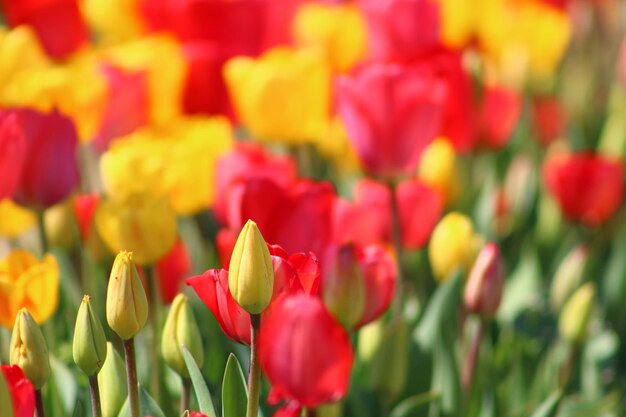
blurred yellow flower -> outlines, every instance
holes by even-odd
[[[144,37],[139,40],[125,43],[111,48],[103,52],[103,59],[108,62],[126,71],[132,72],[145,71],[148,79],[149,107],[150,120],[152,124],[163,125],[181,114],[182,93],[187,70],[186,61],[181,46],[175,39],[165,35],[156,35],[149,37]]]
[[[297,44],[304,46],[319,47],[324,51],[334,70],[341,72],[348,72],[365,56],[367,45],[367,33],[364,18],[358,7],[353,4],[339,4],[305,3],[299,9],[295,17],[293,25],[293,35]]]
[[[156,197],[148,193],[133,194],[121,199],[111,199],[103,201],[98,205],[95,218],[97,230],[105,243],[113,252],[130,251],[138,264],[143,265],[153,264],[167,254],[172,247],[176,237],[176,218],[166,198]],[[129,177],[129,181],[135,181],[134,177]]]
[[[0,27],[0,99],[4,96],[5,89],[11,86],[16,76],[21,73],[40,68],[45,68],[51,65],[51,62],[43,50],[34,31],[28,26],[23,25],[10,30],[10,31]]]
[[[447,204],[454,201],[458,197],[459,189],[459,180],[456,168],[456,156],[454,148],[450,141],[445,138],[438,138],[432,142],[428,146],[423,152],[418,170],[418,177],[426,184],[439,191]]]
[[[144,32],[144,27],[140,15],[138,0],[84,0],[81,5],[83,13],[91,27],[100,34],[104,43],[114,43],[131,40]]]
[[[301,143],[321,137],[326,133],[329,121],[330,101],[330,71],[322,53],[315,49],[301,49],[273,48],[257,59],[242,57],[233,58],[226,63],[224,73],[228,89],[238,115],[244,124],[255,138],[262,141],[295,144]]]
[[[118,199],[137,193],[148,192],[155,195],[168,197],[172,207],[177,214],[189,215],[210,207],[213,203],[215,196],[215,166],[220,156],[232,148],[232,131],[229,121],[223,117],[207,118],[197,117],[181,119],[161,129],[145,128],[114,142],[107,152],[101,158],[100,165],[104,186],[108,195]]]
[[[327,134],[315,141],[315,144],[321,155],[328,159],[338,168],[350,172],[359,170],[359,160],[354,149],[349,140],[343,122],[340,117],[336,116],[331,120]]]
[[[38,323],[42,323],[49,319],[55,311],[58,303],[59,269],[56,259],[50,254],[44,256],[41,261],[27,251],[21,250],[14,250],[4,258],[0,260],[0,325],[9,328],[13,326],[17,313],[21,308],[26,307]]]
[[[431,267],[436,279],[441,282],[450,278],[459,270],[469,270],[480,248],[481,241],[481,237],[475,233],[471,220],[467,216],[457,212],[451,212],[441,219],[435,228],[433,232],[429,246],[429,256]]]
[[[34,227],[37,220],[34,212],[17,204],[10,199],[5,199],[0,201],[0,236],[7,238],[14,238]]]
[[[73,199],[69,198],[45,210],[44,215],[45,223],[45,230],[48,241],[51,247],[60,248],[72,248],[77,241],[79,235],[73,209]]]

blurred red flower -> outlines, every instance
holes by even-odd
[[[76,196],[73,203],[73,207],[81,238],[83,242],[87,241],[89,238],[92,230],[93,220],[101,197],[95,193],[91,194],[87,194]]]
[[[479,122],[479,133],[480,145],[490,149],[497,150],[505,147],[512,135],[517,125],[522,109],[522,99],[516,91],[502,86],[487,86],[483,92],[482,102],[480,107]]]
[[[339,77],[336,88],[338,111],[345,124],[347,133],[364,168],[368,173],[376,177],[390,179],[413,172],[416,168],[422,151],[439,131],[447,94],[446,84],[435,74],[434,69],[426,65],[403,65],[395,63],[373,62],[359,69],[353,75]]]
[[[56,111],[49,113],[42,113],[32,110],[22,109],[17,111],[24,130],[24,136],[26,140],[26,150],[19,183],[14,196],[15,200],[22,205],[41,210],[51,206],[65,199],[75,188],[79,182],[79,175],[76,157],[78,141],[75,127],[72,120]]]
[[[546,146],[563,135],[566,129],[567,118],[564,107],[556,97],[539,97],[532,102],[532,116],[534,127],[537,132],[540,141],[542,145]]]
[[[159,281],[160,285],[161,297],[165,303],[171,303],[176,296],[180,291],[181,285],[185,277],[189,275],[192,267],[192,261],[183,240],[177,239],[169,253],[159,260],[155,266],[155,271],[156,277]]]
[[[78,0],[0,0],[8,23],[13,27],[21,25],[29,25],[33,27],[47,53],[51,56],[58,59],[65,57],[87,42],[89,34],[81,13]]]
[[[23,372],[18,366],[0,365],[2,372],[0,376],[5,378],[12,398],[14,413],[13,417],[31,417],[34,415],[35,407],[35,397],[34,388],[31,382],[25,377]]]
[[[13,111],[4,111],[0,110],[0,167],[2,167],[2,174],[0,177],[0,200],[12,196],[18,184],[23,163],[26,146],[22,128],[19,122],[17,113]]]
[[[211,269],[200,275],[187,278],[186,283],[193,288],[201,299],[213,313],[222,329],[227,336],[236,342],[250,344],[250,315],[235,301],[230,292],[228,282],[228,271],[224,269]],[[281,247],[268,245],[272,259],[275,274],[272,304],[265,310],[264,315],[271,311],[273,304],[287,294],[303,293],[313,295],[317,294],[320,274],[318,262],[314,254],[299,253],[288,255]]]
[[[354,356],[348,335],[342,326],[338,324],[326,309],[320,299],[306,294],[299,294],[286,297],[274,305],[270,314],[263,318],[259,339],[259,354],[261,366],[272,385],[269,401],[274,404],[283,401],[290,401],[289,407],[299,406],[312,407],[342,398],[347,392]]]
[[[573,221],[579,221],[589,226],[598,226],[606,221],[622,206],[624,198],[624,165],[622,161],[611,159],[594,153],[585,152],[574,154],[559,154],[551,156],[545,161],[543,169],[544,180],[550,193],[557,199],[564,215]]]

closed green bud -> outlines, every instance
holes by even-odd
[[[588,322],[592,313],[596,289],[593,283],[589,282],[578,289],[569,299],[561,312],[559,322],[559,330],[561,337],[570,343],[575,344],[580,344],[585,340]]]
[[[102,417],[117,417],[126,400],[127,396],[126,374],[124,361],[109,341],[106,345],[107,353],[105,362],[97,377],[99,386],[102,411]]]
[[[12,397],[9,391],[8,385],[5,377],[2,371],[0,369],[0,416],[13,416],[14,409],[13,411]]]
[[[98,373],[102,367],[106,358],[107,353],[106,348],[106,338],[101,323],[95,315],[91,307],[89,295],[85,295],[83,299],[77,315],[73,343],[73,358],[78,367],[88,376],[92,376]]]
[[[550,291],[550,300],[552,308],[556,312],[560,311],[567,300],[579,286],[582,281],[584,271],[588,258],[588,251],[586,247],[582,246],[578,246],[571,250],[561,263],[558,268],[553,279]]]
[[[111,329],[117,333],[122,340],[128,340],[134,337],[145,326],[148,316],[148,304],[145,292],[132,257],[132,253],[123,251],[117,255],[113,265],[108,285],[106,303],[106,313],[107,321]]]
[[[46,342],[40,329],[26,308],[22,308],[17,314],[10,344],[10,361],[11,365],[16,365],[20,367],[28,379],[32,382],[35,389],[41,389],[46,382],[50,375],[50,363],[48,350]]]
[[[241,307],[251,314],[260,314],[269,304],[272,299],[274,275],[272,260],[266,243],[255,222],[248,220],[239,235],[232,253],[229,272],[229,288],[233,297]]]
[[[189,374],[181,350],[181,345],[185,345],[192,355],[200,368],[202,366],[204,359],[203,347],[198,326],[186,297],[182,294],[178,294],[173,302],[165,323],[162,336],[162,352],[166,363],[175,371],[184,378],[188,378]]]

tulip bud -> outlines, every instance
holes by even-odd
[[[573,344],[578,344],[584,341],[586,334],[587,325],[591,315],[596,289],[594,283],[590,282],[581,287],[572,295],[564,306],[559,319],[559,331],[562,338]]]
[[[113,265],[108,285],[106,303],[106,311],[107,321],[109,325],[124,341],[132,338],[145,326],[148,315],[148,304],[146,295],[130,252],[122,251],[117,256]]]
[[[582,280],[585,266],[587,262],[589,253],[586,247],[582,246],[578,246],[568,253],[564,260],[560,264],[556,272],[552,282],[550,294],[550,300],[552,308],[556,312],[560,311],[565,303],[572,294],[579,286]]]
[[[492,317],[496,312],[499,306],[501,300],[503,288],[504,274],[501,262],[500,252],[497,245],[493,243],[489,243],[481,250],[471,271],[465,290],[464,298],[466,307],[469,312],[488,317]]]
[[[229,272],[229,288],[232,295],[239,305],[251,314],[260,314],[267,306],[271,300],[273,290],[274,272],[270,254],[266,243],[255,222],[249,219],[239,234],[232,253]]]
[[[13,416],[13,410],[12,397],[5,377],[2,371],[0,371],[0,416]]]
[[[451,142],[445,138],[438,138],[427,146],[422,154],[418,171],[418,176],[421,181],[440,192],[446,203],[454,202],[458,197],[460,191],[455,150]]]
[[[48,350],[46,342],[40,329],[26,308],[22,308],[17,315],[10,343],[10,361],[11,365],[16,365],[20,367],[28,379],[32,382],[35,389],[41,389],[50,375],[50,364]]]
[[[178,293],[173,302],[164,326],[161,346],[164,359],[167,364],[182,377],[188,378],[189,374],[181,350],[181,345],[185,345],[191,353],[199,367],[203,365],[204,356],[203,347],[198,326],[192,311],[187,301],[187,296]]]
[[[353,328],[361,319],[365,306],[365,290],[362,273],[356,255],[354,245],[348,244],[331,248],[327,261],[321,285],[322,297],[329,311],[345,328]]]
[[[93,312],[90,302],[90,297],[85,295],[79,309],[75,325],[75,330],[73,344],[73,357],[75,362],[78,366],[86,375],[91,377],[99,372],[103,365],[107,355],[106,348],[106,340],[103,328],[100,322]]]
[[[107,341],[107,352],[106,359],[102,368],[97,377],[99,386],[102,411],[102,417],[117,417],[127,398],[126,374],[124,362],[111,343]]]

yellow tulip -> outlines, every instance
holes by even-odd
[[[446,138],[438,138],[429,144],[423,152],[418,170],[418,177],[426,184],[439,191],[447,203],[452,202],[458,197],[459,189],[459,180],[456,168],[456,154],[453,146]]]
[[[149,103],[149,115],[151,123],[155,125],[163,125],[180,115],[182,111],[181,107],[183,88],[187,70],[185,58],[180,44],[174,39],[165,35],[145,37],[139,40],[122,44],[104,52],[102,57],[105,61],[131,72],[145,71],[147,76]]]
[[[330,71],[323,55],[319,50],[306,49],[273,48],[257,59],[242,57],[236,57],[227,62],[224,69],[226,83],[237,113],[245,126],[255,138],[262,141],[298,144],[321,137],[326,133],[329,121],[330,101]]]
[[[113,252],[119,252],[125,250],[131,251],[136,262],[141,265],[151,265],[167,254],[174,244],[176,236],[176,219],[175,215],[166,199],[156,197],[147,193],[143,194],[133,194],[121,200],[111,199],[103,201],[98,205],[95,217],[97,230],[105,243]]]
[[[596,288],[594,282],[588,282],[576,290],[566,303],[561,311],[559,318],[559,333],[562,338],[572,344],[579,344],[584,342],[587,332],[588,323],[592,315],[596,293]]]
[[[204,362],[204,353],[202,341],[198,325],[186,296],[182,294],[178,294],[173,301],[163,328],[161,344],[161,349],[163,357],[167,365],[184,378],[189,378],[189,373],[182,352],[182,346],[187,347],[200,368]]]
[[[293,32],[296,43],[303,46],[318,47],[323,50],[334,69],[339,72],[348,72],[365,56],[367,45],[367,35],[365,21],[360,9],[353,4],[336,4],[306,3],[300,7],[294,19]]]
[[[72,199],[67,199],[45,210],[44,214],[45,222],[45,232],[51,247],[70,248],[76,243],[78,236],[77,227],[74,215]]]
[[[178,120],[166,128],[160,129],[147,128],[134,133],[115,142],[101,158],[101,173],[107,194],[117,199],[125,198],[132,194],[146,192],[161,196],[167,196],[173,209],[177,214],[190,215],[209,208],[215,200],[215,166],[220,156],[232,148],[232,132],[230,124],[226,118],[221,117],[205,118],[198,117]]]
[[[481,238],[475,233],[470,219],[465,215],[455,212],[451,212],[441,219],[435,228],[433,232],[429,246],[429,257],[432,269],[436,279],[442,282],[452,277],[454,273],[460,270],[468,270],[473,263],[480,245]]]
[[[314,142],[320,154],[333,163],[338,169],[350,172],[356,172],[359,168],[359,160],[353,147],[348,138],[343,122],[340,117],[333,117],[330,123],[329,128],[326,134]]]
[[[108,43],[114,43],[133,39],[140,35],[145,31],[143,23],[141,19],[138,0],[86,0],[82,2],[82,11],[88,22],[102,37],[103,42]]]
[[[22,370],[27,378],[32,382],[35,389],[37,390],[41,389],[48,379],[51,372],[48,348],[40,328],[36,323],[33,317],[26,308],[22,308],[18,312],[13,329],[10,344],[10,364],[19,366]]]
[[[14,250],[0,261],[0,326],[11,327],[19,310],[26,306],[34,318],[38,323],[42,323],[49,319],[56,310],[58,302],[59,278],[59,269],[56,259],[50,254],[46,255],[41,261],[28,252],[21,250]]]
[[[18,205],[9,199],[0,200],[0,236],[7,238],[14,238],[35,226],[37,219],[35,213],[28,209]]]

